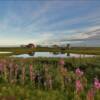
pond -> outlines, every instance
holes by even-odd
[[[34,58],[39,57],[46,57],[53,58],[51,57],[56,58],[69,58],[73,57],[77,58],[82,57],[94,57],[96,55],[89,55],[79,54],[69,53],[65,53],[55,52],[57,53],[49,52],[34,52],[30,54],[26,54],[14,55],[11,57],[16,57],[25,58],[36,57]]]
[[[12,53],[12,52],[0,51],[0,54],[5,54]]]

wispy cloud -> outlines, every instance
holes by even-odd
[[[97,0],[97,2],[90,2],[90,0],[82,2],[81,0],[74,1],[62,0],[58,0],[50,1],[46,0],[42,1],[25,1],[21,0],[23,1],[12,1],[3,3],[0,1],[3,5],[2,7],[0,4],[0,44],[12,44],[10,43],[16,44],[32,42],[37,43],[56,43],[76,41],[80,42],[84,40],[89,40],[98,39],[98,41],[100,36],[99,33],[100,31],[98,31],[100,24],[100,5]],[[3,6],[6,4],[8,6]],[[1,17],[2,15],[2,19]]]
[[[91,41],[98,40],[96,41],[100,40],[100,26],[93,26],[95,27],[91,27],[84,29],[84,31],[74,30],[71,32],[75,34],[69,35],[71,34],[63,34],[62,36],[62,33],[59,37],[59,35],[55,38],[54,39],[55,35],[53,36],[52,34],[52,39],[49,38],[47,41],[47,43],[51,43],[54,44],[59,43],[57,44],[62,43],[70,43],[75,42],[73,43],[88,41],[88,42]],[[70,33],[70,30],[69,31]]]

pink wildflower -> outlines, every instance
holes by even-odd
[[[77,76],[82,76],[83,74],[83,73],[78,67],[75,72]]]
[[[100,82],[96,77],[94,80],[94,88],[98,90],[99,88],[100,90]]]
[[[77,93],[79,93],[83,90],[83,86],[81,82],[79,81],[81,80],[76,80],[76,89]]]
[[[94,100],[94,92],[93,88],[89,90],[87,94],[87,100]]]
[[[11,82],[12,81],[13,73],[13,63],[10,63],[9,68],[10,68],[9,73],[9,81]]]
[[[59,62],[60,65],[64,65],[65,63],[63,59],[62,58]]]
[[[15,68],[15,79],[17,79],[18,71],[18,65],[16,63]]]
[[[33,78],[33,66],[31,64],[29,68],[30,72],[30,79],[32,82]]]

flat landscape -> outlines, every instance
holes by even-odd
[[[52,48],[48,47],[42,47],[30,48],[16,47],[0,47],[0,51],[3,52],[11,52],[11,54],[7,53],[6,54],[4,53],[0,54],[1,55],[6,55],[21,54],[26,54],[34,52],[58,52],[69,53],[84,54],[96,55],[100,55],[100,47],[72,47],[69,49],[65,48],[63,49],[59,47],[57,48],[50,47]]]
[[[7,52],[12,52],[10,53],[4,53],[0,54],[0,96],[3,98],[7,98],[19,100],[37,100],[35,99],[44,100],[67,100],[74,100],[85,100],[92,100],[90,99],[89,99],[91,94],[93,99],[94,97],[94,100],[99,100],[100,96],[100,85],[99,81],[100,77],[100,55],[99,57],[100,52],[100,48],[84,48],[74,47],[68,50],[66,49],[62,50],[61,48],[57,49],[53,48],[34,48],[34,49],[18,47],[12,48],[13,47],[6,48],[8,47],[6,47],[0,48],[0,51]],[[66,58],[42,57],[38,57],[34,58],[34,56],[28,58],[18,57],[20,58],[14,57],[11,56],[13,55],[28,54],[32,52],[58,52],[77,53],[82,54],[96,55],[93,57],[81,57],[81,56],[77,58],[74,57],[70,58]],[[94,94],[95,91],[95,96]]]
[[[100,100],[100,0],[0,0],[0,100]]]

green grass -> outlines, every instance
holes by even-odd
[[[3,98],[10,97],[14,97],[18,100],[78,100],[77,98],[77,95],[75,93],[75,82],[72,82],[68,84],[67,88],[63,90],[61,87],[61,83],[60,78],[58,71],[59,64],[58,63],[60,59],[58,58],[25,58],[27,59],[21,58],[14,58],[4,57],[0,57],[0,61],[4,61],[5,59],[7,65],[11,63],[16,64],[18,64],[19,68],[22,68],[23,63],[26,68],[26,77],[25,84],[17,83],[9,83],[8,81],[2,80],[0,78],[0,97],[5,97]],[[87,89],[89,89],[90,88],[93,81],[94,77],[99,76],[100,76],[100,59],[99,57],[96,57],[92,58],[74,58],[64,59],[65,63],[66,68],[67,67],[69,75],[68,73],[68,76],[69,78],[75,75],[73,73],[77,67],[83,68],[85,69],[84,74],[84,75],[87,79],[88,83],[88,85],[86,89],[82,95],[81,93],[81,99],[78,99],[81,100],[86,100]],[[50,70],[49,70],[54,79],[53,88],[52,90],[48,89],[44,89],[40,86],[41,87],[36,87],[32,84],[30,82],[29,77],[28,79],[29,71],[29,65],[32,64],[34,69],[39,71],[40,72],[42,71],[44,63],[45,64],[47,63],[48,67],[49,65]],[[95,94],[95,99],[93,100],[99,100],[100,96],[100,91]],[[22,81],[20,78],[20,82]]]

